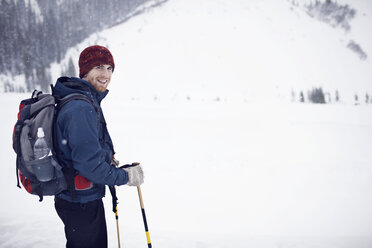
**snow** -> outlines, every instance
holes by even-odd
[[[339,40],[348,40],[359,35],[334,29],[313,20],[299,10],[290,10],[290,3],[286,1],[201,1],[171,0],[165,4],[123,24],[93,35],[77,46],[69,50],[61,66],[67,65],[69,57],[78,58],[79,52],[87,46],[98,43],[109,47],[114,56],[116,65],[109,94],[102,104],[108,126],[121,164],[138,161],[142,163],[146,175],[142,190],[151,239],[154,247],[198,248],[202,247],[313,248],[372,248],[372,200],[370,196],[372,183],[372,157],[369,147],[372,136],[372,106],[365,104],[355,105],[344,95],[370,90],[371,73],[370,60],[362,61]],[[15,155],[11,148],[11,131],[15,122],[19,101],[30,94],[1,94],[0,100],[2,121],[0,135],[2,154],[0,161],[4,169],[0,176],[0,186],[3,203],[0,208],[0,247],[64,247],[63,225],[54,210],[52,197],[48,197],[42,202],[16,187],[15,170]],[[123,247],[146,247],[146,239],[136,188],[123,186],[118,188],[120,233]],[[316,83],[330,90],[339,87],[343,102],[324,105],[289,103],[291,88],[307,90]],[[111,210],[111,196],[104,197],[110,247],[117,247],[115,218]],[[54,81],[60,74],[60,65],[54,65],[52,69]],[[370,48],[363,44],[363,49],[370,55]],[[370,41],[370,35],[364,35],[362,39]],[[369,14],[371,8],[363,10]]]
[[[22,75],[12,76],[12,75],[8,73],[9,74],[0,74],[0,81],[2,84],[0,85],[5,87],[0,87],[0,93],[3,93],[8,91],[13,92],[11,91],[21,92],[23,88],[24,89],[26,88],[25,83],[25,79],[24,75]]]
[[[26,6],[31,8],[35,14],[36,18],[36,21],[39,22],[43,22],[44,18],[42,14],[41,13],[40,7],[37,1],[33,0],[28,0],[30,1],[24,0]]]
[[[166,104],[156,101],[121,101],[110,92],[103,106],[119,159],[123,163],[139,161],[143,164],[146,177],[142,190],[151,238],[154,245],[163,247],[371,247],[372,240],[370,224],[372,220],[370,191],[372,184],[372,157],[368,147],[372,136],[372,110],[370,106],[286,104],[226,103],[220,102],[202,103],[189,102]],[[0,242],[3,247],[64,247],[63,227],[53,208],[53,199],[49,197],[39,204],[37,197],[29,195],[15,186],[15,157],[10,145],[13,121],[2,123],[1,135],[3,154],[1,161],[4,167],[0,182],[1,194],[5,202],[0,209]],[[118,188],[120,228],[123,245],[130,247],[145,247],[146,241],[136,189],[123,186]],[[18,102],[27,94],[3,94],[0,102],[9,106],[0,110],[5,120],[15,120]],[[110,247],[116,247],[116,231],[114,215],[111,211],[111,196],[105,198],[107,224],[109,229]]]

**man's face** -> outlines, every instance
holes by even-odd
[[[104,92],[107,88],[111,80],[112,72],[113,74],[112,66],[107,64],[103,65],[95,66],[82,78],[91,84],[96,90],[100,92]]]

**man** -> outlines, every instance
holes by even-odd
[[[108,93],[107,87],[110,83],[115,67],[113,56],[107,48],[95,45],[88,47],[81,52],[79,59],[79,78],[62,77],[58,79],[52,93],[60,99],[72,93],[79,93],[88,97],[93,103],[83,100],[74,100],[69,102],[61,108],[58,114],[56,124],[56,132],[58,156],[58,160],[67,168],[64,172],[68,182],[69,190],[64,191],[55,197],[55,207],[58,214],[65,226],[65,235],[67,240],[66,247],[107,247],[107,231],[102,198],[105,194],[105,186],[124,185],[137,186],[143,183],[143,169],[139,166],[122,169],[112,166],[115,162],[113,146],[100,105],[101,101]]]

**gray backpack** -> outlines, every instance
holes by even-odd
[[[73,176],[73,173],[67,173],[65,166],[59,162],[55,134],[55,121],[58,110],[71,100],[83,100],[93,104],[92,100],[83,94],[75,93],[68,95],[61,99],[56,99],[52,94],[44,94],[40,91],[35,90],[32,94],[31,98],[22,100],[19,107],[18,119],[15,125],[13,133],[13,148],[17,155],[16,165],[17,185],[20,189],[20,181],[27,192],[39,196],[41,202],[44,195],[55,195],[67,189],[71,188],[68,184],[71,180],[68,175]]]

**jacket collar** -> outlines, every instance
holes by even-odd
[[[95,100],[99,103],[103,100],[108,93],[110,91],[106,90],[105,92],[99,92],[88,82],[82,79],[74,77],[68,78],[70,77],[62,77],[58,78],[52,94],[60,97],[63,98],[63,97],[72,93],[81,93],[88,96],[89,97],[93,100]]]

